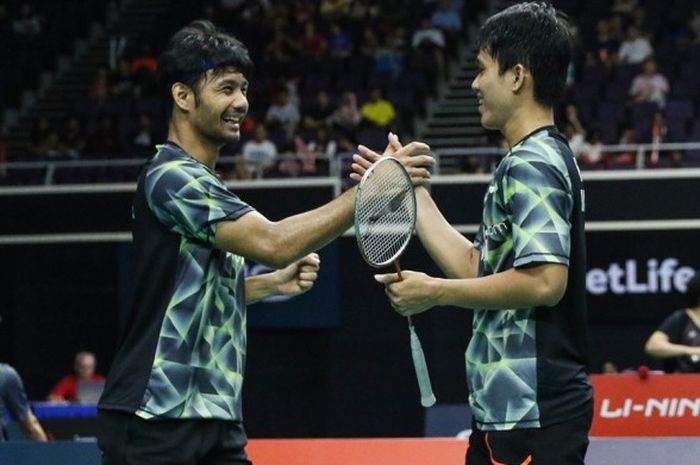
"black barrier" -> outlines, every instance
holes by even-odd
[[[383,290],[371,277],[376,271],[364,263],[351,236],[336,241],[329,256],[324,254],[318,295],[309,293],[297,308],[282,309],[274,304],[253,317],[257,306],[251,306],[248,359],[244,400],[247,426],[253,435],[271,437],[422,435],[424,414],[412,370],[405,319],[392,312]],[[613,359],[622,369],[649,362],[643,352],[643,343],[663,317],[681,305],[681,292],[691,269],[700,267],[697,194],[700,190],[700,178],[688,176],[668,179],[592,179],[587,181],[588,229],[587,238],[589,256],[587,280],[591,336],[591,370],[596,371],[603,360]],[[92,349],[97,353],[100,372],[106,372],[114,352],[118,309],[124,304],[128,278],[127,244],[110,242],[17,245],[10,240],[0,247],[0,311],[5,322],[0,327],[0,360],[14,364],[23,377],[31,398],[43,399],[54,382],[69,371],[76,350]],[[32,234],[128,231],[131,191],[98,192],[82,191],[59,194],[33,193],[0,194],[0,240],[15,234]],[[438,403],[466,403],[464,352],[471,333],[471,311],[440,307],[416,318]],[[273,220],[322,204],[335,194],[331,185],[276,189],[232,189]],[[478,223],[485,182],[433,185],[433,194],[451,223],[468,226],[466,236],[474,236],[470,226]],[[439,273],[415,238],[402,258],[403,268]],[[614,220],[635,220],[620,224],[602,224]]]

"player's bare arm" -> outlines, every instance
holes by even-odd
[[[386,291],[396,311],[402,315],[407,316],[425,311],[434,306],[441,305],[455,306],[472,309],[476,308],[501,310],[505,308],[515,309],[542,306],[553,306],[563,297],[567,282],[567,267],[559,264],[541,264],[531,267],[515,268],[484,277],[468,279],[445,279],[432,277],[422,273],[403,271],[403,280],[399,282],[396,274],[375,275],[375,279],[386,286]]]
[[[215,242],[217,247],[277,269],[282,268],[310,253],[321,248],[347,230],[352,225],[355,189],[350,189],[332,201],[316,209],[289,217],[279,221],[271,221],[258,212],[251,212],[234,221],[223,221],[216,227]]]
[[[472,278],[477,277],[480,251],[474,247],[472,243],[448,223],[431,197],[426,188],[420,187],[415,190],[418,204],[417,211],[416,231],[423,245],[433,260],[448,278]]]
[[[652,333],[645,345],[645,351],[648,355],[659,358],[664,358],[688,356],[700,356],[700,347],[690,346],[671,342],[669,337],[666,333],[657,330]]]

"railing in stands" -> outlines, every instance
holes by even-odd
[[[94,159],[50,161],[0,162],[0,185],[43,185],[70,184],[65,182],[56,182],[57,174],[62,170],[72,170],[74,173],[99,168],[104,173],[104,180],[92,180],[91,183],[113,183],[114,179],[109,176],[109,171],[116,171],[120,168],[133,168],[136,173],[145,159],[133,158],[122,159]],[[644,169],[653,153],[660,154],[672,152],[683,152],[690,155],[686,157],[685,165],[692,167],[700,166],[700,142],[688,142],[684,143],[602,145],[599,149],[603,156],[622,153],[634,154],[634,169]],[[434,174],[451,174],[445,167],[447,160],[470,156],[476,156],[482,159],[481,167],[488,172],[494,169],[500,157],[506,153],[502,148],[491,146],[477,147],[451,148],[435,150],[433,153],[437,161],[434,168]],[[317,176],[339,177],[348,170],[353,152],[343,152],[332,158],[322,153],[316,154],[316,162],[325,162],[326,167],[318,171]],[[244,163],[245,169],[249,169],[255,179],[266,177],[264,167],[261,163],[243,162],[240,156],[221,156],[216,168],[225,173],[232,173],[236,163]],[[24,173],[34,173],[29,182],[11,183],[13,176],[20,176]],[[278,156],[279,160],[301,159],[295,153],[285,153]],[[133,182],[137,177],[132,171],[132,178],[124,182]]]

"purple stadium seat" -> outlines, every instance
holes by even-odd
[[[668,142],[686,142],[688,134],[687,127],[687,120],[681,118],[677,118],[669,114],[666,119],[667,132],[665,139]]]
[[[686,151],[685,156],[684,164],[691,166],[700,166],[700,149]],[[700,142],[700,120],[695,120],[692,130],[688,138],[688,142]]]
[[[600,88],[601,83],[607,80],[608,75],[608,71],[605,67],[601,65],[595,66],[587,66],[583,68],[581,79],[581,84],[597,84]]]
[[[691,100],[697,97],[700,93],[700,81],[696,80],[688,80],[690,79],[680,80],[681,79],[675,81],[669,86],[671,87],[670,92],[672,98],[677,99],[689,99]]]
[[[671,100],[667,102],[665,110],[666,115],[668,119],[673,118],[682,120],[686,122],[694,117],[694,112],[693,105],[692,101],[688,100]]]
[[[604,102],[598,106],[598,119],[602,121],[611,121],[617,124],[624,122],[626,119],[626,110],[624,104],[620,103]]]
[[[658,111],[658,107],[655,103],[643,102],[637,102],[632,105],[631,110],[631,124],[638,136],[640,141],[649,141],[651,136],[651,129],[654,113]]]
[[[386,144],[386,135],[388,131],[386,129],[378,128],[365,128],[360,131],[357,136],[357,140],[358,144],[361,144],[374,149],[382,149]]]
[[[631,84],[632,80],[642,71],[639,65],[631,65],[618,65],[615,71],[614,76],[614,81],[619,83],[623,83],[628,89]]]
[[[608,83],[605,89],[604,98],[606,102],[616,103],[620,104],[625,102],[628,98],[629,87],[630,87],[629,83],[617,81],[613,81]]]
[[[599,99],[600,89],[600,82],[590,82],[587,81],[576,84],[574,88],[573,99],[577,106],[585,102],[595,102]]]

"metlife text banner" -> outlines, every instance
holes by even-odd
[[[624,230],[620,231],[586,231],[588,257],[586,283],[590,322],[596,324],[639,323],[658,324],[674,310],[685,306],[683,295],[686,289],[686,283],[700,266],[700,230],[668,230],[638,231]]]

